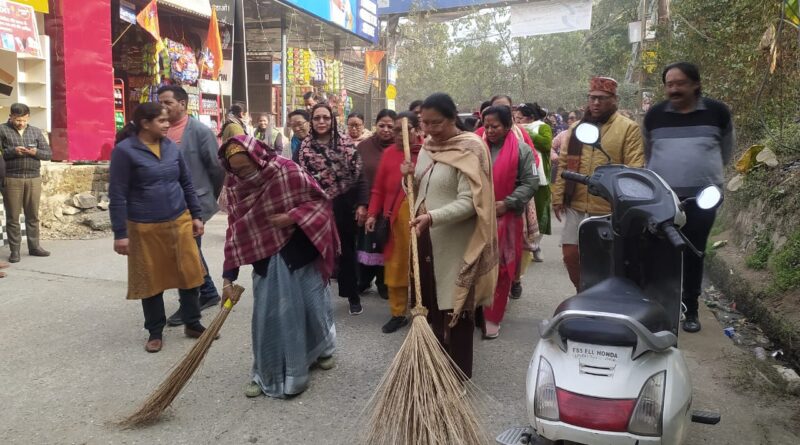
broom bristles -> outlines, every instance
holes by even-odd
[[[172,371],[169,375],[145,401],[138,410],[120,423],[123,428],[132,428],[156,422],[164,411],[172,402],[191,378],[202,362],[230,312],[230,309],[222,309],[178,365]]]
[[[489,443],[482,426],[467,394],[468,379],[449,357],[432,331],[424,316],[414,316],[409,333],[379,385],[378,390],[369,404],[371,411],[367,433],[363,440],[364,444],[409,445],[482,444]]]

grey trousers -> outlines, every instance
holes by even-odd
[[[35,178],[5,178],[3,190],[3,196],[6,213],[6,222],[9,244],[12,251],[19,251],[21,243],[21,227],[19,221],[20,215],[24,213],[28,248],[30,250],[39,248],[39,206],[41,191],[41,177]]]

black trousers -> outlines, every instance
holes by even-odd
[[[687,309],[687,314],[697,315],[699,306],[698,299],[702,292],[702,285],[704,264],[703,259],[695,255],[692,251],[687,249],[683,255],[683,291],[682,300]],[[711,229],[715,221],[716,209],[708,210],[699,209],[694,201],[686,202],[685,211],[687,222],[681,230],[697,249],[704,252]]]
[[[476,325],[475,313],[464,310],[455,326],[450,328],[449,324],[452,319],[452,310],[439,310],[434,271],[435,266],[432,251],[430,232],[426,231],[418,239],[418,246],[420,266],[421,297],[423,305],[428,309],[427,320],[439,342],[456,365],[465,375],[468,379],[472,379],[473,367],[473,335]],[[412,307],[416,304],[417,295],[414,284],[409,284],[409,295]]]
[[[208,267],[202,251],[202,236],[200,237],[196,237],[195,239],[197,243],[201,261],[206,272],[203,285],[201,285],[200,290],[200,296],[206,301],[214,298],[219,297],[219,293],[210,275],[209,269]]]
[[[356,227],[354,202],[349,192],[334,198],[333,203],[333,210],[341,245],[341,255],[338,261],[337,283],[340,297],[348,298],[351,304],[360,303],[360,299],[358,287],[356,246]]]
[[[144,327],[149,331],[151,338],[161,338],[163,330],[166,324],[166,319],[163,296],[163,292],[152,297],[141,300],[145,319]],[[198,325],[201,318],[199,299],[199,288],[192,289],[179,289],[179,295],[180,309],[184,322],[186,326],[192,328]]]
[[[388,297],[388,289],[384,282],[384,266],[370,266],[359,264],[358,266],[359,280],[359,290],[369,288],[374,278],[377,289],[380,295]]]

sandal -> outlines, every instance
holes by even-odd
[[[263,394],[262,388],[255,382],[252,381],[245,386],[245,393],[246,397],[250,398],[254,398],[259,396]]]
[[[317,360],[317,364],[320,369],[325,370],[329,370],[334,368],[335,366],[335,360],[333,356],[328,356],[330,357],[321,357]]]

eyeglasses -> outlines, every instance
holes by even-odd
[[[443,125],[446,121],[447,120],[429,121],[422,120],[422,125],[426,127],[437,127]]]
[[[614,97],[615,96],[609,95],[588,95],[587,97],[589,102],[604,102]]]
[[[331,116],[326,116],[323,115],[319,116],[315,116],[311,119],[315,122],[329,122],[332,120]]]
[[[363,126],[363,124],[348,124],[347,127],[352,129],[356,129],[364,127]]]

